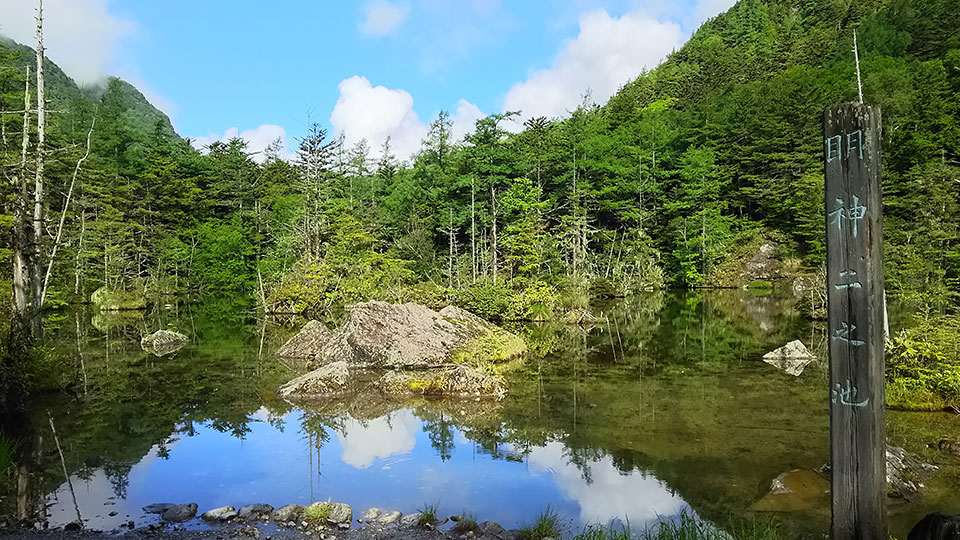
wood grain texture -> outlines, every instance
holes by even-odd
[[[879,107],[847,103],[827,108],[823,116],[827,250],[827,271],[831,405],[830,413],[832,478],[832,539],[837,540],[855,539],[872,540],[888,538],[886,522],[884,352],[881,187],[881,119]]]

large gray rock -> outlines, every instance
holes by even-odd
[[[815,360],[815,356],[809,352],[800,340],[795,340],[779,348],[764,355],[763,361],[780,369],[786,373],[795,376],[799,376],[807,365]]]
[[[238,516],[240,519],[250,521],[260,519],[268,518],[275,508],[268,504],[250,504],[242,506],[238,509]]]
[[[345,323],[322,347],[315,360],[320,365],[340,361],[346,361],[351,367],[421,369],[440,367],[455,361],[495,362],[507,360],[523,355],[527,349],[521,339],[462,309],[450,307],[438,312],[417,304],[393,304],[372,300],[349,307]]]
[[[236,517],[237,517],[237,510],[232,506],[225,506],[209,510],[200,515],[202,520],[210,522],[221,522],[228,521]]]
[[[189,341],[188,337],[175,331],[163,330],[159,330],[151,334],[144,335],[141,340],[141,347],[144,351],[153,353],[156,357],[164,356],[175,352],[181,348]]]
[[[453,367],[413,372],[389,372],[383,375],[377,385],[383,393],[397,396],[414,395],[466,398],[485,398],[502,399],[507,393],[508,385],[505,379],[501,376],[488,373],[467,365],[457,365]]]
[[[333,334],[321,321],[311,320],[303,326],[300,332],[286,342],[276,353],[280,358],[311,359],[315,358],[325,344]]]
[[[165,510],[161,515],[163,521],[172,523],[176,523],[188,521],[196,516],[198,505],[194,503],[176,505]]]
[[[363,518],[367,521],[376,520],[381,514],[381,510],[375,507],[365,509],[362,513]]]
[[[886,471],[887,493],[888,498],[900,500],[911,501],[915,499],[925,487],[923,481],[940,468],[936,466],[924,463],[908,453],[905,449],[886,444]],[[830,464],[826,464],[818,470],[829,478],[832,472]]]
[[[380,515],[380,516],[377,520],[378,523],[386,525],[394,523],[400,520],[402,516],[402,513],[398,511],[389,511]]]
[[[270,515],[271,520],[283,523],[293,521],[298,521],[304,512],[304,508],[300,505],[296,504],[288,504],[273,511]]]
[[[329,516],[327,518],[328,523],[335,524],[350,524],[352,521],[352,509],[348,504],[342,503],[331,503]]]
[[[327,365],[287,382],[278,388],[278,394],[283,398],[317,398],[340,394],[348,388],[349,372],[346,362],[341,361]]]
[[[422,514],[418,512],[401,517],[400,521],[400,525],[406,527],[418,526]]]

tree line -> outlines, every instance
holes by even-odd
[[[853,4],[828,0],[742,0],[728,12],[707,22],[659,67],[638,76],[601,107],[587,96],[566,118],[529,118],[516,130],[523,111],[489,115],[461,140],[453,140],[450,114],[440,112],[417,154],[401,161],[387,142],[375,149],[365,141],[352,145],[313,124],[299,140],[294,158],[285,160],[279,141],[255,156],[238,137],[196,151],[132,86],[113,78],[101,88],[80,89],[38,52],[0,42],[0,102],[5,183],[3,227],[7,253],[33,256],[32,272],[51,277],[30,278],[30,303],[48,306],[87,298],[95,289],[134,290],[150,295],[191,292],[247,294],[271,311],[317,312],[367,298],[436,302],[454,300],[490,314],[528,316],[539,310],[582,305],[584,295],[663,286],[699,287],[721,284],[716,275],[723,262],[746,256],[758,237],[776,241],[781,258],[793,258],[807,271],[815,271],[825,260],[821,114],[826,105],[857,99],[851,31],[858,30],[864,99],[883,107],[885,251],[888,289],[895,294],[947,309],[958,291],[960,196],[960,46],[958,12],[945,0],[870,0]],[[46,66],[48,99],[37,96],[37,65]],[[51,111],[44,127],[36,121],[47,102]],[[16,264],[8,278],[18,283]]]

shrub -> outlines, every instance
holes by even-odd
[[[502,320],[510,307],[510,303],[513,293],[507,286],[502,283],[494,284],[488,281],[472,285],[458,292],[455,298],[458,305],[487,320]]]
[[[525,320],[540,321],[552,319],[554,307],[557,303],[558,295],[556,290],[550,285],[541,280],[530,285],[520,292],[512,296],[506,318],[510,320]]]
[[[304,520],[315,525],[324,524],[329,517],[333,506],[330,502],[325,502],[321,503],[314,503],[307,507],[304,512]]]

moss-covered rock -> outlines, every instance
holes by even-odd
[[[378,386],[384,393],[397,396],[410,395],[445,397],[480,398],[501,399],[507,394],[508,384],[502,376],[480,370],[471,366],[461,365],[456,367],[416,372],[389,372],[380,379]]]
[[[147,308],[147,302],[145,298],[141,293],[136,291],[116,290],[109,289],[105,287],[101,287],[92,293],[90,300],[95,308],[102,311],[115,311],[142,310]]]

